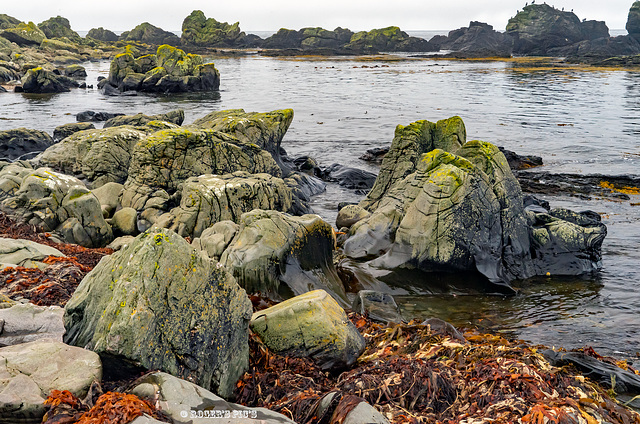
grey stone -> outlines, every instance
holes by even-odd
[[[63,321],[64,310],[60,307],[56,306],[43,307],[34,305],[30,304],[19,304],[6,309],[0,309],[0,320],[4,321],[4,325],[0,332],[0,346],[7,346],[30,342],[38,340],[49,339],[62,342],[62,338],[65,332]]]
[[[115,231],[119,232],[124,235],[133,235],[137,234],[137,211],[134,209],[129,207],[127,208],[123,208],[118,211],[113,215],[112,222],[112,226]]]
[[[109,182],[91,191],[95,195],[99,202],[104,212],[106,210],[107,216],[111,216],[118,206],[120,202],[120,196],[124,189],[124,185],[114,182]]]
[[[240,226],[232,221],[222,221],[214,224],[210,227],[204,230],[199,238],[194,238],[192,245],[197,249],[205,251],[209,258],[219,260],[224,251],[235,236]]]
[[[45,268],[46,264],[40,262],[44,259],[49,256],[65,257],[63,253],[52,247],[27,240],[0,238],[0,263],[8,264],[12,264],[29,268]]]
[[[377,410],[372,406],[366,402],[360,402],[354,409],[349,412],[343,422],[345,424],[389,424],[389,421]]]
[[[357,294],[353,302],[352,309],[359,314],[366,315],[373,320],[384,323],[402,323],[404,320],[398,306],[391,294],[378,292],[370,290],[360,290]]]

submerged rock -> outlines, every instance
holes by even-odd
[[[289,356],[310,357],[324,370],[344,368],[353,364],[364,350],[365,346],[365,340],[348,318],[345,312],[329,294],[322,290],[315,290],[293,298],[261,311],[254,313],[250,324],[252,331],[259,335],[267,347],[276,353]]]
[[[112,376],[125,376],[139,369],[158,369],[191,381],[224,397],[230,396],[238,379],[248,367],[248,324],[251,314],[251,304],[246,294],[227,271],[192,248],[183,238],[168,230],[154,229],[139,236],[129,245],[101,261],[84,279],[65,307],[65,341],[71,345],[84,346],[102,355],[105,366],[105,372]]]
[[[54,129],[53,138],[55,141],[59,141],[77,132],[86,130],[95,129],[94,125],[90,123],[85,123],[76,123],[64,124],[59,126]]]
[[[402,323],[404,319],[395,300],[390,294],[378,292],[371,290],[362,290],[357,293],[352,305],[352,309],[361,315],[365,315],[374,321],[384,323]]]

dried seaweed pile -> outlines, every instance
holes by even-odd
[[[5,214],[0,211],[0,237],[29,240],[56,248],[68,256],[62,258],[50,256],[41,261],[49,265],[46,269],[42,269],[19,267],[10,267],[0,270],[0,293],[12,298],[19,297],[27,299],[32,303],[42,306],[49,306],[53,305],[64,306],[71,296],[82,279],[99,261],[104,256],[114,252],[109,248],[91,249],[73,244],[57,243],[51,240],[48,233],[40,233],[37,228],[27,224],[18,224]]]
[[[251,368],[237,386],[238,401],[249,406],[263,406],[285,414],[301,424],[340,422],[359,401],[364,400],[375,406],[394,423],[424,423],[428,422],[459,423],[491,422],[502,423],[590,423],[600,422],[623,423],[640,423],[640,415],[619,404],[601,387],[567,367],[552,367],[534,347],[495,336],[476,333],[465,333],[466,343],[436,332],[430,327],[414,323],[383,327],[352,313],[351,318],[368,341],[366,350],[354,368],[337,375],[325,374],[309,360],[283,357],[272,354],[256,337],[251,340]],[[332,401],[328,404],[320,400],[332,391]]]

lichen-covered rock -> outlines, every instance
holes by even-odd
[[[270,153],[286,177],[290,173],[290,167],[284,164],[281,155],[281,142],[293,119],[294,113],[292,109],[276,110],[264,113],[252,112],[246,112],[242,109],[234,109],[214,112],[196,120],[189,126],[197,128],[210,129],[235,136],[241,142],[248,145],[254,144]]]
[[[98,355],[87,350],[53,341],[35,341],[8,347],[0,348],[0,417],[0,421],[10,423],[22,422],[29,423],[40,423],[46,410],[44,402],[52,390],[67,390],[80,398],[84,397],[94,381],[100,381],[102,376],[102,367]]]
[[[333,256],[335,239],[332,227],[316,215],[305,215],[298,217],[275,211],[254,210],[241,216],[238,233],[223,254],[220,260],[233,274],[239,284],[251,293],[258,291],[276,300],[285,299],[317,289],[323,289],[332,294],[337,300],[346,305],[346,295],[333,263]]]
[[[118,41],[119,37],[113,32],[109,30],[102,27],[94,28],[89,30],[86,37],[88,38],[92,38],[96,40],[107,42],[111,42]]]
[[[364,200],[359,205],[370,211],[375,210],[381,199],[390,188],[399,180],[414,172],[419,159],[424,154],[438,148],[454,154],[466,141],[466,130],[463,122],[460,117],[455,116],[435,123],[425,120],[417,121],[406,126],[398,125],[389,151],[383,159],[380,171],[373,187]]]
[[[7,158],[13,160],[21,158],[30,153],[41,152],[55,143],[50,135],[43,131],[23,128],[15,129],[0,131],[0,158]]]
[[[40,45],[46,37],[43,31],[39,29],[37,25],[32,22],[26,23],[22,22],[12,28],[6,28],[0,32],[0,37],[2,37],[21,46],[27,46]]]
[[[65,331],[63,320],[64,310],[58,306],[54,306],[44,307],[29,303],[25,304],[18,304],[8,308],[0,309],[0,320],[4,323],[0,332],[0,347],[9,346],[41,340],[53,340],[61,342]]]
[[[67,242],[79,244],[88,247],[103,247],[113,239],[111,227],[104,220],[100,205],[96,197],[76,178],[55,172],[49,168],[40,168],[31,171],[21,178],[18,190],[12,190],[3,193],[0,189],[0,209],[24,222],[28,223],[49,232],[58,231]],[[0,173],[0,188],[7,183],[15,183],[15,177],[8,175],[4,178],[5,168]]]
[[[6,14],[0,14],[0,29],[13,28],[15,28],[21,21],[18,19],[13,17]]]
[[[112,86],[116,87],[120,84],[127,74],[137,72],[135,57],[128,47],[125,52],[116,55],[111,62],[108,81]]]
[[[190,246],[183,238],[168,230],[155,229],[139,235],[133,243],[101,261],[83,280],[65,307],[66,342],[72,345],[87,347],[105,357],[105,372],[122,375],[137,367],[161,370],[195,383],[224,397],[230,396],[238,379],[248,367],[248,325],[252,308],[248,297],[227,271]]]
[[[56,74],[40,67],[29,69],[22,79],[22,88],[25,93],[55,93],[68,92],[73,87],[78,87],[79,84],[74,80],[68,77]]]
[[[74,123],[64,124],[59,126],[54,129],[53,140],[58,141],[62,140],[78,132],[88,130],[95,129],[94,124],[81,122],[82,123]]]
[[[191,14],[184,19],[182,26],[181,43],[186,46],[213,47],[236,47],[241,40],[245,37],[245,33],[240,30],[238,21],[232,25],[225,22],[219,22],[213,18],[207,18],[201,10],[194,10]]]
[[[640,39],[640,1],[634,1],[629,11],[628,15],[628,19],[626,25],[626,30],[630,36],[636,39]]]
[[[107,128],[127,125],[139,127],[141,126],[145,126],[152,121],[163,121],[175,124],[176,125],[181,125],[184,120],[184,110],[179,109],[162,114],[152,115],[145,115],[141,113],[134,115],[122,115],[111,118],[105,122],[103,128]]]
[[[398,52],[396,51],[417,52],[422,52],[437,51],[437,49],[426,40],[421,38],[409,36],[406,32],[402,31],[397,27],[392,26],[379,29],[374,29],[370,31],[361,31],[354,34],[344,48],[355,53]]]
[[[0,265],[7,265],[20,266],[30,268],[40,267],[43,268],[47,266],[41,261],[49,256],[64,257],[65,255],[58,250],[52,247],[27,240],[12,239],[0,237]]]
[[[80,42],[81,40],[80,36],[76,32],[72,30],[68,19],[60,16],[56,16],[42,22],[38,24],[38,28],[44,33],[47,38],[58,38],[65,37],[76,42]]]
[[[365,340],[348,318],[345,312],[335,300],[325,290],[315,290],[285,301],[266,309],[254,313],[250,325],[252,329],[272,351],[284,355],[304,357],[311,357],[323,370],[341,368],[352,365],[364,350],[365,346]]]
[[[130,31],[123,32],[119,38],[121,41],[136,41],[153,45],[169,44],[174,46],[180,44],[180,38],[173,33],[162,29],[147,22],[138,25]]]
[[[143,130],[127,126],[119,126],[114,128],[88,130],[72,134],[56,144],[50,147],[38,157],[40,164],[50,167],[60,172],[70,175],[75,175],[91,181],[94,187],[98,187],[108,182],[124,183],[127,179],[132,150],[136,143],[145,138],[147,133]]]
[[[170,228],[182,236],[199,237],[205,229],[217,222],[228,220],[238,222],[243,213],[249,212],[255,209],[264,209],[288,212],[292,207],[291,192],[285,184],[283,180],[268,174],[249,174],[245,172],[239,171],[232,174],[218,175],[212,175],[208,174],[190,178],[185,181],[182,189],[180,206],[171,211],[172,221]]]

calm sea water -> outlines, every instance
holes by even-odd
[[[396,125],[422,119],[437,120],[459,114],[465,122],[469,139],[482,139],[524,154],[542,155],[548,171],[640,175],[640,73],[627,71],[570,69],[525,68],[506,62],[419,60],[406,57],[354,59],[337,58],[307,59],[282,59],[254,57],[216,59],[222,78],[220,93],[165,96],[104,97],[95,88],[48,96],[0,93],[0,129],[27,127],[51,132],[58,125],[75,121],[74,114],[86,110],[155,114],[178,108],[185,109],[187,123],[215,110],[242,108],[248,111],[267,111],[282,108],[294,108],[296,117],[282,144],[291,156],[311,155],[324,167],[336,162],[377,172],[376,167],[357,159],[368,148],[389,145]],[[435,295],[405,296],[398,298],[407,317],[438,316],[459,326],[477,326],[543,344],[570,348],[589,345],[602,352],[634,359],[640,348],[640,209],[638,195],[629,201],[583,200],[575,198],[547,198],[555,206],[565,206],[579,210],[590,209],[601,213],[610,230],[604,245],[604,268],[598,276],[566,279],[548,278],[519,285],[520,293],[513,297]],[[333,224],[337,202],[361,198],[354,193],[330,184],[327,192],[314,199],[314,209]],[[108,63],[87,63],[88,83],[95,83],[97,77],[108,73]]]

